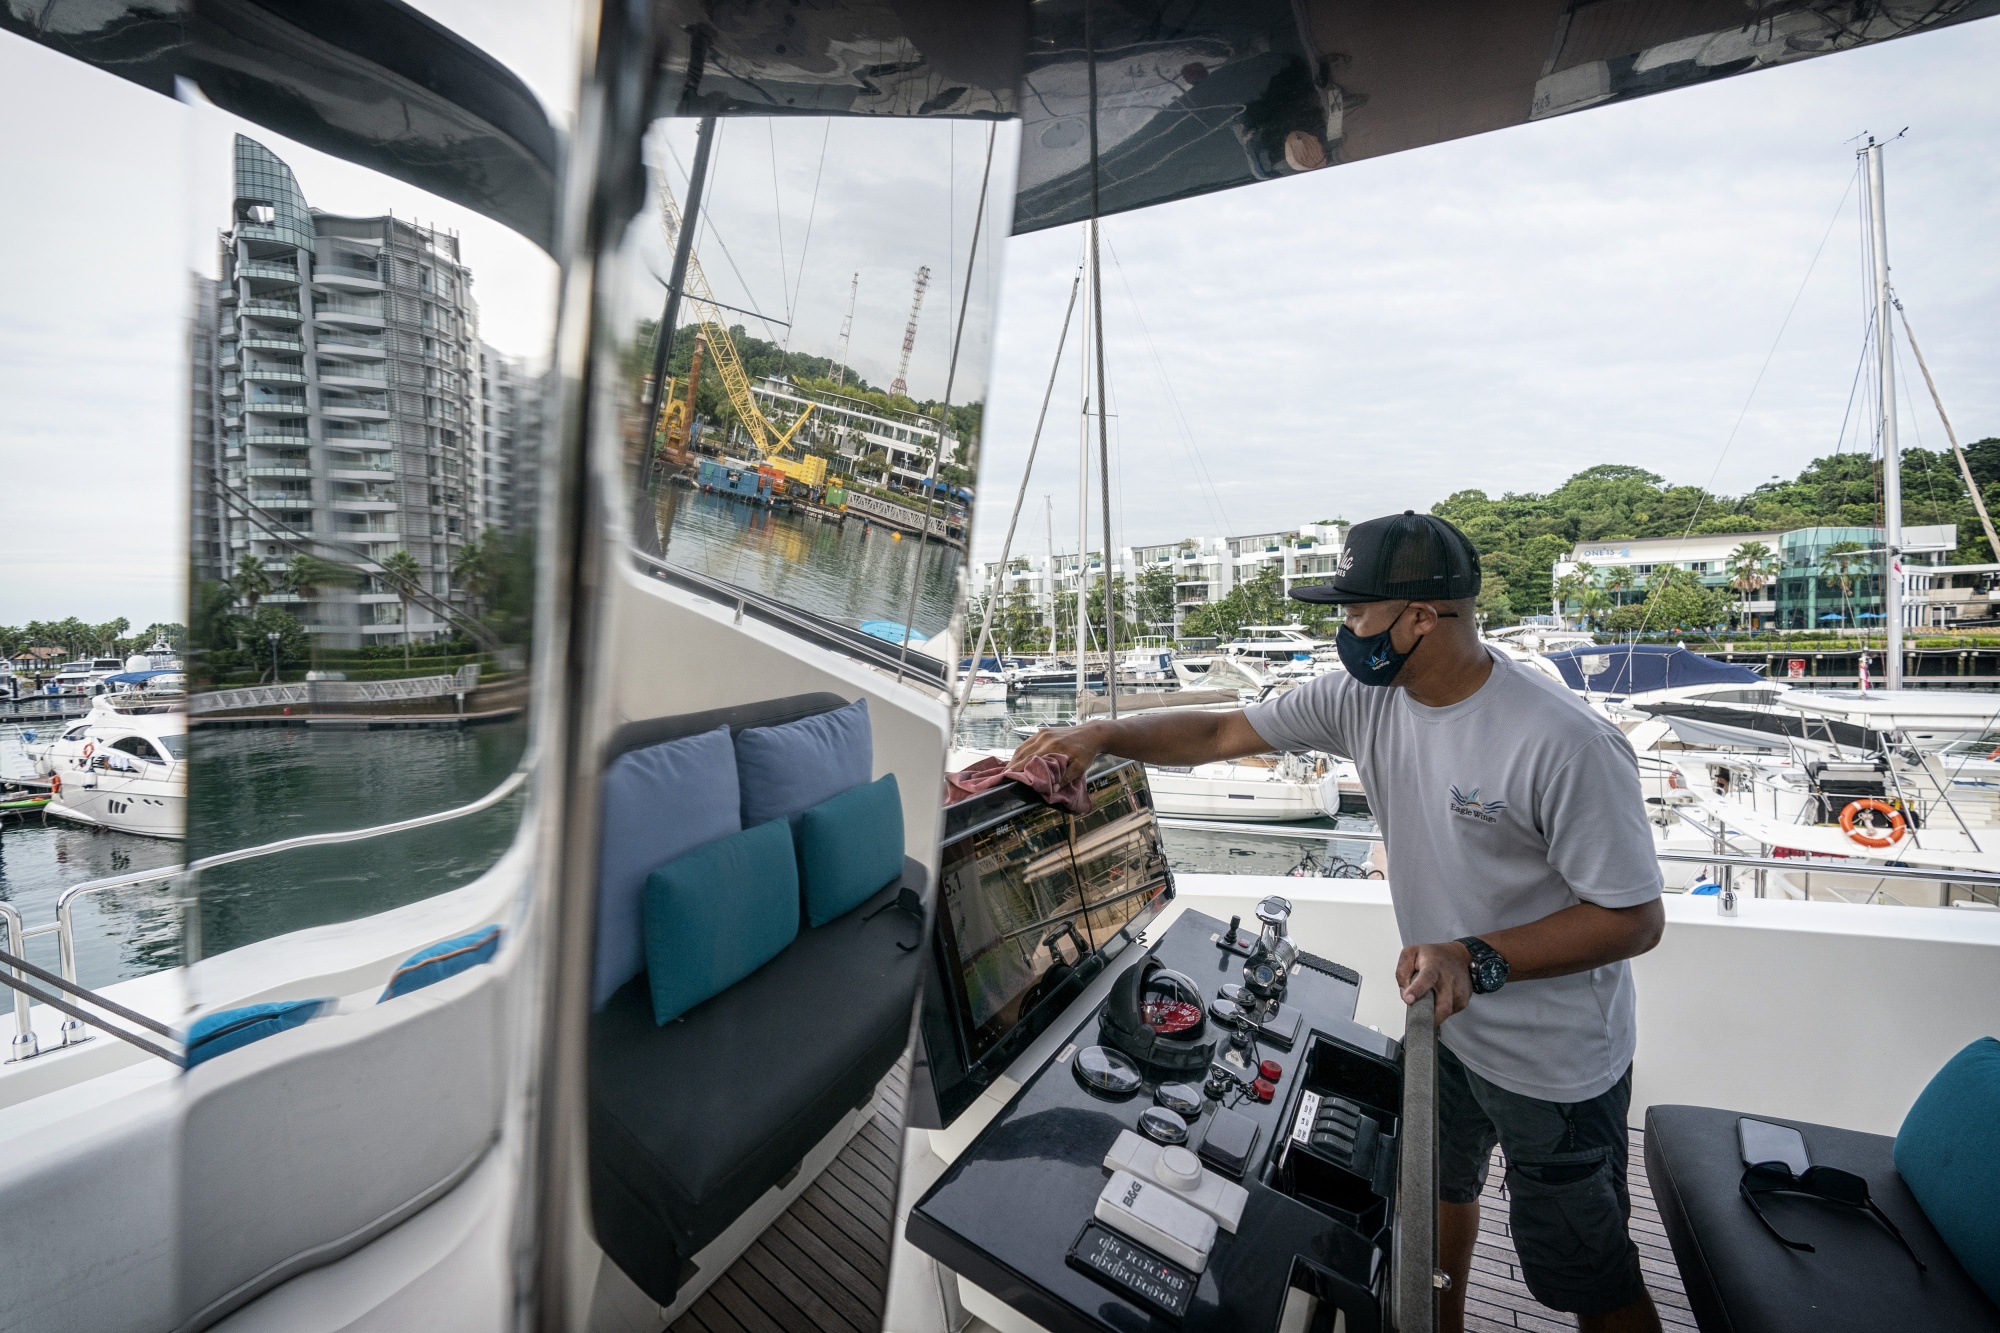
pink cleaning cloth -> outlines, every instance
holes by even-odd
[[[945,775],[946,805],[953,804],[991,790],[1010,780],[1031,789],[1045,802],[1074,814],[1087,814],[1091,808],[1083,775],[1065,778],[1066,762],[1057,756],[1043,753],[1013,765],[996,757],[983,758],[958,773]]]

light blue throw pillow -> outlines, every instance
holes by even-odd
[[[602,1010],[614,993],[646,967],[642,905],[648,876],[657,868],[698,847],[740,831],[736,753],[726,725],[699,735],[645,747],[619,756],[607,769],[604,780],[596,938],[592,988],[593,1011]]]
[[[472,933],[437,943],[414,954],[398,966],[377,1003],[418,990],[492,959],[497,952],[503,927],[494,924]]]
[[[184,1068],[191,1069],[212,1058],[284,1031],[301,1026],[334,1007],[337,1002],[330,998],[263,1003],[215,1012],[198,1020],[187,1030]]]
[[[877,781],[851,789],[804,812],[799,821],[796,838],[806,914],[810,926],[819,927],[847,913],[902,875],[904,854],[904,828],[899,789],[893,772]]]
[[[645,958],[656,1023],[665,1024],[756,971],[790,944],[800,928],[798,871],[789,824],[781,818],[738,833],[688,853],[653,872],[646,882],[644,901]]]
[[[872,738],[865,698],[845,707],[785,724],[743,729],[735,739],[738,778],[741,789],[741,825],[747,829],[777,818],[795,821],[803,812],[847,790],[868,783],[873,773]]]
[[[1955,1055],[1926,1086],[1905,1118],[1895,1141],[1893,1162],[1929,1221],[1974,1282],[1996,1303],[2000,1303],[2000,1146],[2000,1042],[1990,1036],[1977,1039]]]

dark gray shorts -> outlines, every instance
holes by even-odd
[[[1497,1141],[1505,1154],[1512,1235],[1528,1288],[1538,1301],[1555,1310],[1579,1314],[1605,1313],[1637,1302],[1646,1295],[1637,1249],[1627,1233],[1630,1204],[1627,1185],[1630,1070],[1611,1089],[1585,1102],[1547,1102],[1507,1091],[1471,1071],[1447,1048],[1439,1045],[1439,1092],[1440,1196],[1446,1203],[1476,1203],[1487,1179],[1490,1154]]]

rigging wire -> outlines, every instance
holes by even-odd
[[[1183,445],[1194,464],[1194,470],[1205,503],[1211,512],[1211,517],[1220,519],[1220,533],[1227,534],[1232,530],[1224,506],[1171,380],[1167,373],[1128,276],[1123,269],[1114,246],[1107,237],[1106,244],[1148,347],[1149,353],[1180,431]]]
[[[1722,466],[1744,421],[1827,243],[1837,223],[1860,170],[1859,164],[1850,175],[1838,203],[1789,306],[1719,455],[1707,483],[1699,495],[1672,561],[1677,564],[1706,504]],[[1637,633],[1644,634],[1653,612],[1652,599],[1647,598],[1648,605]]]
[[[1001,595],[1000,591],[1018,522],[1025,498],[1064,351],[1082,280],[1082,268],[1080,264],[1074,279],[1043,400],[1014,505],[995,569],[993,584],[989,590],[980,633],[975,642],[965,689],[956,702],[956,709],[961,712],[968,702],[986,644],[990,640],[992,625]],[[1054,569],[1052,558],[1049,578],[1053,587]],[[956,733],[956,718],[951,732]]]
[[[698,224],[702,232],[719,248],[745,296],[745,305],[754,311],[764,304],[756,299],[720,232],[715,226],[712,209],[704,208]],[[710,180],[719,179],[719,166],[723,140],[724,121],[718,120],[714,147],[711,152]],[[670,141],[665,141],[665,146],[676,167],[680,169],[684,187],[688,176],[687,169],[681,162]],[[763,322],[775,341],[781,336],[775,333],[777,322],[761,314],[754,316]]]
[[[966,274],[964,299],[958,304],[958,314],[951,342],[945,390],[937,412],[938,437],[927,479],[927,500],[924,523],[911,556],[908,599],[896,679],[900,683],[907,660],[911,635],[910,620],[914,616],[931,519],[937,508],[937,475],[949,437],[951,400],[959,357],[963,343],[964,321],[976,264],[979,238],[982,230],[998,124],[989,122],[989,134],[978,204],[975,214]]]
[[[772,217],[776,232],[781,294],[787,313],[787,322],[791,321],[793,311],[790,302],[782,218],[782,204],[778,171],[778,153],[775,142],[775,118],[766,118],[766,125],[774,203]]]
[[[798,270],[798,275],[793,285],[791,301],[788,305],[788,321],[794,324],[797,304],[802,287],[816,211],[817,198],[825,165],[831,126],[833,118],[829,117],[826,122],[819,162],[815,178]],[[789,324],[783,346],[788,353],[791,333]]]

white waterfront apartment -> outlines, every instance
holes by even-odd
[[[1580,542],[1551,572],[1558,581],[1587,564],[1593,581],[1606,587],[1613,605],[1644,601],[1648,579],[1664,568],[1693,572],[1706,587],[1730,590],[1734,615],[1757,628],[1809,629],[1839,622],[1853,627],[1880,622],[1882,596],[1880,567],[1883,536],[1881,529],[1822,527],[1792,530]],[[1985,614],[1984,590],[1991,580],[1970,578],[1986,567],[1954,567],[1952,575],[1942,575],[1938,568],[1959,542],[1955,524],[1904,527],[1905,582],[1904,619],[1906,627],[1940,624],[1970,614]],[[1771,574],[1755,589],[1736,589],[1729,568],[1735,552],[1749,541],[1763,544],[1772,556]],[[1846,591],[1836,592],[1832,556],[1844,548],[1854,554]]]
[[[261,144],[240,134],[235,141],[233,226],[220,237],[220,279],[203,295],[199,325],[209,345],[196,355],[196,408],[212,415],[195,430],[198,476],[214,489],[196,502],[203,576],[225,576],[245,553],[281,567],[300,549],[331,550],[369,570],[401,548],[416,558],[428,593],[456,599],[449,577],[454,555],[481,525],[479,346],[471,282],[456,236],[394,217],[342,217],[310,209],[291,169]],[[376,578],[361,589],[304,603],[280,589],[264,600],[285,605],[332,645],[390,641],[404,633],[399,599]],[[429,609],[412,605],[411,633],[427,638],[447,628]]]
[[[1340,523],[1307,523],[1294,530],[1122,547],[1113,566],[1114,575],[1132,588],[1148,570],[1167,569],[1174,575],[1176,596],[1175,629],[1190,608],[1226,597],[1237,585],[1256,578],[1265,568],[1276,568],[1284,589],[1334,573],[1348,525]],[[976,566],[973,595],[984,599],[998,582],[1004,596],[1024,599],[1046,617],[1056,598],[1076,596],[1079,562],[1075,553],[1012,556],[1003,575],[993,560]],[[1104,574],[1101,551],[1087,555],[1087,586],[1101,583]],[[1168,633],[1166,625],[1148,625],[1143,632]]]
[[[760,409],[782,432],[811,404],[817,404],[814,413],[794,438],[807,447],[831,447],[843,462],[836,468],[876,484],[912,491],[920,490],[929,478],[939,433],[934,423],[917,413],[884,412],[865,400],[837,393],[804,390],[788,377],[768,377],[753,384],[750,390]],[[887,458],[886,466],[875,468],[868,461],[878,449]]]

